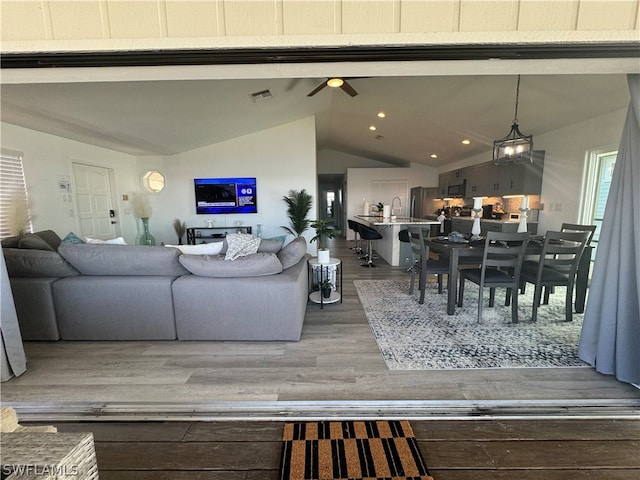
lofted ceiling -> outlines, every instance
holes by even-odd
[[[324,78],[285,78],[238,80],[174,80],[9,84],[3,85],[1,95],[1,118],[4,122],[137,156],[152,155],[172,155],[311,116],[316,118],[317,148],[335,150],[397,165],[414,162],[437,167],[491,150],[492,141],[507,134],[514,116],[516,75],[460,75],[456,76],[406,76],[353,78],[348,81],[359,93],[353,98],[340,89],[325,88],[311,98],[307,96]],[[537,135],[626,107],[629,100],[626,76],[621,74],[524,75],[521,81],[518,117],[522,133]],[[268,90],[271,96],[254,102],[249,94]],[[465,138],[472,140],[470,146],[460,143]],[[383,120],[375,115],[380,111],[386,112]],[[377,131],[368,130],[374,124]]]

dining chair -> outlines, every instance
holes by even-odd
[[[527,260],[523,264],[519,281],[534,284],[534,295],[532,313],[532,321],[537,321],[537,312],[542,300],[542,289],[558,286],[566,286],[565,321],[572,321],[572,314],[573,308],[572,303],[576,274],[580,259],[591,234],[589,231],[575,232],[547,231],[540,256],[538,261]]]
[[[589,246],[595,233],[597,226],[595,225],[584,225],[578,224],[562,223],[560,231],[565,232],[591,232],[587,240],[585,247]],[[545,287],[544,292],[542,303],[546,305],[549,303],[550,294],[554,292],[554,287]],[[565,265],[558,265],[558,266],[549,267],[552,268],[567,272],[569,267]]]
[[[418,287],[420,291],[419,304],[423,304],[425,295],[426,279],[426,274],[433,274],[437,275],[438,289],[438,293],[441,294],[443,290],[443,283],[442,278],[443,274],[448,274],[449,270],[449,261],[445,259],[429,259],[429,249],[424,242],[423,230],[420,226],[412,225],[407,226],[411,251],[411,259],[412,263],[411,274],[411,280],[409,294],[412,295],[414,291],[416,272],[419,274]]]
[[[478,323],[482,322],[483,298],[483,293],[485,286],[490,288],[489,306],[493,306],[495,298],[495,287],[507,287],[505,306],[511,304],[511,310],[512,323],[518,323],[518,293],[519,279],[525,253],[530,236],[528,232],[519,233],[487,232],[484,248],[482,263],[479,268],[463,268],[459,269],[460,282],[459,287],[458,306],[463,307],[463,301],[465,281],[469,280],[479,286],[478,301]]]

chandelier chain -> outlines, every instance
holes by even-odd
[[[518,124],[518,109],[519,97],[520,79],[520,75],[517,76],[516,97],[515,108],[513,124]]]

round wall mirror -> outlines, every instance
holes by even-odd
[[[146,190],[150,192],[157,193],[163,190],[165,186],[165,179],[164,175],[157,171],[148,171],[142,177],[143,181],[143,185]]]

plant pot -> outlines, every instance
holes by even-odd
[[[330,287],[328,288],[323,288],[322,290],[322,294],[325,299],[326,299],[330,298],[332,290]]]
[[[329,249],[318,249],[317,255],[318,261],[318,262],[322,264],[324,263],[325,264],[330,262],[330,253]]]

